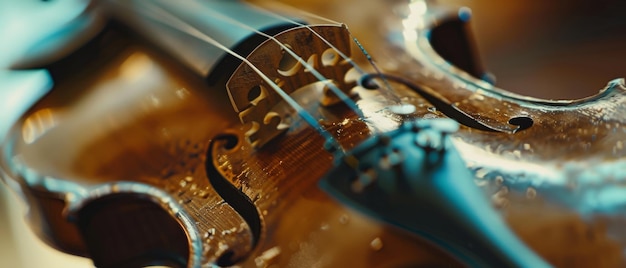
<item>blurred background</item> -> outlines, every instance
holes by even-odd
[[[93,267],[91,260],[63,253],[56,250],[42,242],[30,229],[24,220],[23,215],[28,209],[15,194],[7,189],[5,185],[0,183],[0,267],[5,268],[34,268],[38,267],[55,268],[76,268]]]
[[[42,72],[24,72],[18,75],[8,70],[18,62],[29,61],[45,54],[46,49],[33,49],[44,46],[52,51],[72,40],[56,34],[59,29],[69,26],[66,30],[68,37],[72,29],[80,31],[80,23],[72,23],[83,14],[90,1],[84,0],[43,1],[27,0],[0,0],[0,59],[0,140],[3,140],[4,133],[17,116],[25,109],[24,104],[34,101],[47,92],[46,77]],[[93,267],[90,260],[62,253],[50,247],[35,236],[23,218],[28,208],[21,200],[0,181],[0,268],[16,268],[47,267],[54,268]]]
[[[478,51],[487,69],[495,75],[498,87],[525,95],[554,99],[572,99],[590,96],[605,86],[609,80],[626,76],[626,21],[623,17],[626,1],[612,0],[585,1],[579,0],[554,0],[550,1],[530,0],[491,1],[483,0],[441,0],[442,3],[458,6],[469,6],[473,11],[472,25]],[[46,1],[24,0],[0,0],[0,72],[12,66],[18,58],[37,56],[37,51],[32,51],[32,45],[42,43],[41,35],[63,25],[83,11],[90,2],[85,0],[50,0]],[[38,240],[28,228],[23,219],[26,207],[0,182],[0,267],[92,267],[89,260],[57,252]],[[0,102],[6,102],[12,88],[0,86]],[[0,109],[0,128],[10,122],[6,112]]]
[[[612,0],[587,1],[583,0],[554,0],[548,1],[530,0],[497,1],[475,0],[442,0],[442,2],[471,7],[473,14],[471,22],[480,57],[488,70],[496,76],[496,84],[499,88],[531,96],[550,99],[572,99],[585,97],[593,94],[605,86],[609,80],[626,77],[626,22],[623,13],[626,8],[626,1]]]

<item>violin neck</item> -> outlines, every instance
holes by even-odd
[[[211,39],[245,57],[267,38],[257,34],[250,30],[239,27],[233,26],[232,22],[226,21],[224,17],[237,21],[254,29],[270,35],[274,35],[295,25],[275,16],[270,15],[241,1],[185,1],[185,5],[177,1],[137,1],[115,0],[110,2],[107,8],[112,17],[128,26],[152,43],[172,56],[181,63],[203,77],[207,77],[210,83],[214,83],[218,78],[227,76],[241,63],[226,53],[223,49],[207,43],[203,36],[209,34]]]

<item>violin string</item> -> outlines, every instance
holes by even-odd
[[[159,6],[151,5],[152,8],[159,12],[168,19],[167,25],[197,38],[205,42],[218,48],[240,60],[247,65],[269,85],[289,106],[293,108],[300,117],[319,134],[325,139],[327,150],[332,151],[337,151],[343,154],[345,150],[334,137],[324,127],[319,124],[317,120],[284,91],[266,75],[260,70],[250,61],[201,31],[193,26],[171,14]],[[146,15],[165,23],[164,17],[156,16],[156,13],[146,12]]]
[[[341,25],[347,29],[351,36],[353,41],[366,58],[368,62],[373,68],[378,77],[380,77],[383,82],[384,86],[378,85],[386,98],[393,100],[396,104],[400,104],[401,100],[397,95],[393,93],[392,86],[382,73],[381,69],[378,66],[362,44],[352,34],[344,24],[322,16],[308,12],[280,2],[272,1],[273,4],[279,6],[284,9],[288,9],[306,16],[333,24]],[[335,51],[345,60],[350,64],[363,76],[367,73],[349,57],[342,52],[308,25],[301,23],[289,18],[254,4],[250,3],[251,6],[266,14],[281,20],[300,26],[305,27]]]
[[[374,69],[375,73],[381,77],[382,82],[383,80],[384,87],[379,86],[384,96],[388,99],[392,99],[397,104],[401,104],[400,98],[395,94],[393,92],[391,85],[385,75],[383,75],[381,70],[375,62],[372,57],[358,40],[356,37],[353,37],[353,40],[358,47],[365,56],[369,63]]]
[[[353,66],[361,75],[367,73],[357,64],[349,57],[345,54],[329,41],[323,37],[317,32],[308,25],[289,18],[259,6],[252,3],[249,3],[252,7],[265,14],[292,24],[307,28],[311,32],[318,38],[335,51],[347,62]],[[340,25],[347,29],[346,25],[332,20],[323,18],[317,15],[309,14],[305,11],[299,10],[295,8],[282,3],[276,2],[274,1],[275,4],[285,6],[282,8],[288,8],[296,10],[308,16],[317,18],[320,20],[324,20],[336,25]]]
[[[213,15],[218,18],[236,26],[258,34],[271,40],[278,45],[286,52],[300,63],[306,69],[315,76],[317,80],[323,83],[327,87],[345,104],[354,112],[356,113],[359,118],[365,118],[365,117],[362,111],[352,99],[327,78],[322,75],[318,70],[298,55],[290,48],[278,40],[273,36],[267,34],[255,28],[245,24],[232,18],[212,10],[210,11]],[[336,49],[335,50],[339,53],[344,54]]]

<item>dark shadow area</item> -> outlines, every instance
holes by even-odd
[[[128,194],[114,194],[92,201],[79,211],[78,223],[89,251],[90,256],[93,260],[96,267],[142,267],[156,265],[174,267],[187,267],[189,252],[189,245],[187,236],[181,225],[177,222],[175,218],[157,204],[143,196]]]
[[[497,86],[506,90],[535,97],[558,99],[573,99],[594,95],[612,79],[626,77],[626,21],[623,14],[626,9],[626,1],[614,0],[584,1],[580,0],[530,1],[521,0],[505,1],[487,1],[483,0],[471,1],[445,0],[442,3],[471,7],[472,11],[471,26],[479,55],[487,70],[495,75]]]

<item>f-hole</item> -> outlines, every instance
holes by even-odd
[[[205,164],[206,172],[210,183],[215,190],[223,199],[229,205],[243,218],[249,227],[252,234],[252,248],[254,248],[260,239],[262,228],[261,217],[253,201],[246,195],[238,189],[226,178],[219,172],[215,165],[213,155],[214,150],[219,146],[228,151],[235,150],[239,142],[238,136],[231,134],[223,134],[216,137],[209,143]],[[230,266],[234,265],[241,259],[245,257],[233,251],[226,251],[217,259],[216,264],[220,266]]]
[[[510,119],[508,122],[510,124],[518,126],[518,127],[517,131],[519,131],[527,129],[531,127],[534,123],[534,122],[531,117],[525,116],[518,116]]]
[[[103,197],[90,202],[81,209],[78,214],[78,225],[89,253],[96,267],[145,267],[154,266],[177,267],[187,267],[189,255],[189,244],[187,234],[177,220],[166,210],[146,196],[136,194],[120,193]]]

